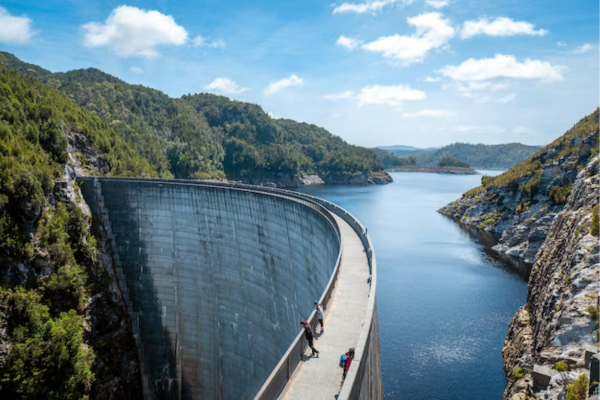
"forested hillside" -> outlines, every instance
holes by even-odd
[[[68,95],[71,99],[99,116],[125,139],[134,144],[160,175],[181,178],[222,178],[226,176],[251,182],[255,179],[278,177],[294,177],[301,174],[317,174],[323,179],[332,183],[367,182],[371,176],[384,176],[383,166],[368,149],[351,145],[322,128],[313,125],[282,119],[272,119],[258,105],[229,100],[225,97],[208,94],[188,95],[178,99],[171,98],[162,92],[139,85],[131,85],[94,68],[60,73],[53,73],[31,64],[25,64],[9,53],[0,53],[0,64],[32,77]]]
[[[66,175],[64,167],[69,158],[67,135],[76,133],[85,136],[102,160],[100,173],[110,175],[157,176],[157,171],[143,156],[134,141],[126,140],[99,117],[75,104],[66,96],[14,71],[0,71],[0,398],[82,399],[94,392],[93,398],[107,398],[109,389],[111,398],[134,398],[139,387],[136,382],[137,367],[132,337],[121,324],[127,317],[110,289],[111,279],[99,261],[96,237],[90,232],[90,218],[76,204],[74,191],[71,200],[60,201],[55,183]]]
[[[475,168],[486,169],[507,169],[517,164],[539,150],[540,146],[529,146],[517,143],[494,145],[459,143],[455,143],[438,149],[434,152],[415,155],[418,164],[423,165],[436,165],[443,157],[448,156],[455,158]]]
[[[408,151],[404,149],[395,150],[400,146],[390,146],[389,152],[399,157],[404,157],[411,156],[415,157],[417,164],[423,166],[433,166],[438,165],[440,160],[448,156],[459,160],[469,165],[474,168],[485,169],[507,169],[517,164],[539,150],[540,146],[529,146],[518,143],[513,143],[496,145],[492,145],[461,143],[454,143],[438,149],[417,149]]]

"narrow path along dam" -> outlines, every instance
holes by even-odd
[[[330,399],[339,393],[339,399],[381,399],[381,387],[376,302],[376,263],[372,245],[364,227],[344,210],[326,201],[303,194],[271,188],[176,180],[79,177],[82,193],[110,239],[118,282],[131,317],[143,374],[144,399],[270,399],[283,398]],[[316,321],[313,304],[317,299],[326,307],[326,332],[314,344],[321,351],[320,358],[305,357],[307,343],[300,331],[299,321],[309,319],[314,328]],[[356,356],[340,390],[342,370],[338,366],[339,356],[351,347],[356,347]]]

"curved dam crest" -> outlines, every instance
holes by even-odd
[[[240,399],[253,398],[298,334],[298,321],[311,315],[313,301],[320,298],[334,269],[340,250],[340,240],[330,221],[321,213],[297,201],[264,193],[183,182],[161,183],[151,181],[108,178],[79,178],[84,199],[109,228],[120,284],[132,318],[140,355],[147,399]]]

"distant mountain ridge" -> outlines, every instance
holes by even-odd
[[[502,170],[510,168],[540,150],[541,146],[531,146],[518,143],[513,143],[494,145],[459,143],[455,143],[439,148],[431,148],[421,149],[409,146],[382,146],[377,148],[387,150],[394,155],[401,157],[414,156],[418,165],[427,166],[435,166],[443,157],[448,156],[455,158],[468,164],[473,168],[482,169]],[[416,150],[407,150],[409,147]]]

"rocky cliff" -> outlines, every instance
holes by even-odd
[[[483,176],[481,186],[466,193],[459,199],[442,208],[440,212],[466,225],[473,226],[494,233],[499,239],[499,243],[494,249],[509,257],[532,264],[547,235],[553,220],[564,207],[578,174],[598,151],[598,109],[595,112],[579,121],[572,129],[537,153],[501,175],[494,177]]]
[[[527,302],[515,315],[509,326],[503,353],[507,385],[504,398],[508,400],[543,399],[584,399],[587,392],[586,379],[590,378],[590,356],[598,351],[598,294],[600,290],[600,261],[598,235],[598,192],[600,188],[598,145],[598,109],[577,124],[568,132],[536,154],[505,173],[493,178],[483,177],[482,186],[464,194],[462,198],[444,207],[440,212],[468,225],[491,231],[500,237],[500,243],[495,247],[497,251],[533,264],[529,281]],[[592,377],[591,381],[597,381],[599,377]]]
[[[526,305],[520,309],[511,322],[503,351],[504,367],[508,381],[505,399],[559,399],[566,395],[566,385],[583,373],[589,376],[590,361],[585,352],[597,352],[598,340],[598,294],[600,290],[600,259],[598,242],[597,221],[595,231],[592,227],[593,209],[598,214],[598,192],[600,185],[598,174],[598,156],[578,175],[566,205],[555,217],[545,241],[537,255],[530,277]],[[536,366],[546,367],[551,379],[549,385],[545,387],[533,381],[531,371]],[[566,363],[567,370],[559,373],[560,367],[558,363]]]

